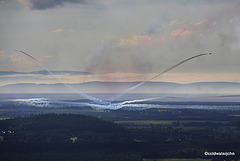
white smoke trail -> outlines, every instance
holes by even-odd
[[[120,103],[121,105],[133,103],[141,102],[150,101],[156,99],[160,98],[159,97],[155,97],[153,98],[149,98],[137,100],[128,101],[130,100],[126,101],[124,101]]]
[[[134,105],[130,103],[135,103],[148,101],[160,98],[158,97],[154,97],[156,98],[149,98],[137,100],[133,100],[129,101],[129,100],[117,103],[112,103],[108,105],[96,104],[89,103],[85,103],[85,105],[90,106],[95,109],[98,110],[108,109],[113,110],[121,109],[123,107],[128,106],[132,106]]]
[[[125,101],[118,103],[113,103],[101,100],[102,99],[95,98],[84,93],[70,85],[66,83],[65,83],[53,73],[45,66],[41,63],[35,58],[29,54],[25,52],[16,50],[16,51],[20,52],[34,60],[36,62],[50,74],[55,78],[61,82],[61,83],[69,88],[74,92],[79,95],[85,98],[94,102],[96,104],[86,103],[84,104],[87,105],[94,107],[96,109],[116,109],[114,110],[121,108],[126,104],[133,103],[142,102],[152,100],[157,98],[151,98],[143,99],[139,100]]]
[[[27,56],[34,60],[36,62],[50,74],[55,78],[58,80],[64,85],[80,96],[92,101],[95,103],[107,105],[111,103],[106,101],[105,101],[91,96],[84,93],[79,90],[68,84],[63,82],[61,78],[59,78],[54,74],[46,67],[36,59],[32,56],[29,54],[27,54],[27,53],[20,50],[15,50],[18,52],[22,53]]]
[[[104,109],[110,109],[115,110],[119,109],[123,107],[129,106],[133,106],[134,105],[130,103],[134,103],[148,101],[153,100],[158,98],[159,97],[143,99],[138,100],[134,100],[130,101],[131,100],[125,101],[123,101],[119,103],[113,103],[111,102],[121,97],[126,93],[130,91],[131,91],[147,82],[152,80],[159,76],[160,76],[165,73],[188,61],[195,58],[205,55],[209,55],[212,53],[207,54],[207,53],[194,56],[184,60],[173,66],[155,76],[148,80],[142,82],[132,87],[127,89],[122,93],[118,94],[110,99],[110,103],[109,101],[105,101],[88,95],[84,93],[70,85],[64,82],[54,74],[46,67],[36,59],[32,56],[22,51],[17,51],[20,52],[34,60],[36,62],[50,74],[58,80],[64,85],[69,88],[74,92],[80,96],[92,101],[93,101],[94,104],[90,103],[83,103],[86,105],[90,106],[95,109],[99,110]]]
[[[123,96],[124,94],[129,92],[146,83],[147,82],[148,82],[164,74],[173,69],[186,62],[198,57],[206,55],[210,55],[213,53],[206,53],[202,54],[199,54],[186,59],[180,62],[173,66],[172,66],[164,71],[151,78],[136,85],[127,89],[123,92],[114,96],[115,97],[112,97],[108,100],[113,101]]]

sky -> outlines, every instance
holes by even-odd
[[[113,0],[0,0],[0,71],[13,71],[21,73],[0,75],[0,86],[12,83],[54,83],[59,82],[50,75],[27,73],[34,71],[44,70],[41,66],[25,55],[14,50],[23,50],[37,59],[50,70],[57,71],[77,71],[93,73],[89,75],[67,74],[57,74],[63,81],[69,83],[78,83],[92,81],[113,81],[120,82],[149,80],[148,79],[185,59],[198,54],[207,53],[213,53],[212,55],[200,57],[190,61],[155,79],[153,81],[184,83],[217,81],[240,82],[240,0],[234,0]]]

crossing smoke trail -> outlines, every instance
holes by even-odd
[[[143,99],[139,100],[134,100],[130,101],[130,100],[117,103],[116,103],[111,102],[121,97],[126,93],[142,85],[147,82],[152,80],[175,68],[180,65],[195,58],[206,55],[211,55],[211,53],[200,54],[189,58],[184,60],[173,66],[151,78],[136,85],[130,88],[129,88],[122,93],[117,95],[114,97],[110,98],[110,101],[105,101],[88,95],[84,93],[70,85],[66,83],[63,83],[63,81],[50,71],[49,71],[47,67],[46,67],[42,64],[39,61],[29,54],[20,50],[16,50],[16,52],[19,52],[29,57],[35,61],[36,62],[50,74],[58,80],[64,85],[69,88],[73,91],[80,96],[92,101],[94,102],[92,103],[83,103],[86,105],[90,106],[95,109],[97,110],[104,109],[110,109],[115,110],[119,109],[123,107],[130,106],[135,107],[133,103],[148,101],[153,100],[158,98],[159,97]],[[140,104],[135,104],[138,106],[140,106]]]
[[[109,104],[111,103],[106,101],[93,97],[88,95],[84,93],[70,85],[66,83],[63,83],[63,81],[50,71],[49,71],[47,67],[46,67],[36,59],[34,57],[27,53],[20,50],[16,50],[16,52],[19,52],[29,57],[35,61],[36,62],[50,74],[56,78],[58,80],[64,85],[80,96],[92,101],[95,103],[105,105]]]
[[[113,101],[123,96],[124,94],[129,92],[133,90],[147,82],[152,80],[164,74],[165,73],[166,73],[171,70],[184,63],[198,57],[207,55],[211,55],[213,53],[206,53],[202,54],[199,54],[186,59],[171,67],[167,69],[161,73],[160,73],[153,77],[134,86],[127,89],[123,92],[111,98],[110,97],[110,101]]]

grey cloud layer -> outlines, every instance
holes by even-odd
[[[212,56],[201,58],[188,63],[182,66],[175,72],[202,72],[210,73],[239,72],[240,48],[240,9],[240,1],[234,0],[193,1],[181,0],[172,0],[168,1],[158,0],[87,0],[84,5],[67,5],[70,3],[76,3],[81,4],[85,2],[81,0],[47,0],[20,0],[29,3],[30,10],[18,3],[10,4],[9,0],[4,4],[0,10],[0,17],[1,21],[0,26],[0,51],[6,51],[5,55],[10,54],[14,49],[23,50],[27,52],[38,59],[43,59],[41,62],[52,70],[63,70],[90,71],[96,73],[113,73],[117,72],[136,73],[157,73],[171,66],[188,57],[198,54],[208,52],[214,53]],[[23,55],[19,55],[12,57],[3,56],[0,59],[0,66],[1,70],[10,71],[27,71],[40,70],[41,68]],[[49,10],[52,8],[66,4],[65,8]],[[40,9],[45,10],[42,12],[35,11]],[[44,59],[50,55],[51,59]]]

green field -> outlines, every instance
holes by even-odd
[[[4,120],[9,119],[11,118],[0,118],[0,120]]]
[[[228,115],[231,116],[236,117],[240,117],[240,115]]]
[[[167,125],[173,124],[171,123],[176,121],[172,121],[158,120],[128,120],[126,121],[115,121],[115,123],[122,124],[130,124],[145,125],[154,124],[154,125],[158,124]]]
[[[174,122],[177,122],[177,120],[126,120],[122,121],[114,121],[115,123],[122,124],[129,124],[144,125],[151,125],[149,124],[155,125],[159,125],[157,124],[164,125],[170,125]],[[219,123],[225,123],[228,121],[209,121],[193,120],[181,120],[180,123],[196,122],[202,123],[206,122]]]

